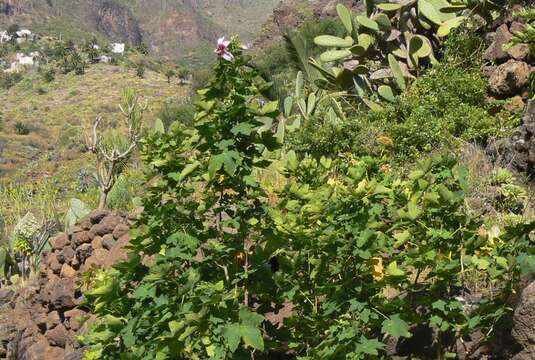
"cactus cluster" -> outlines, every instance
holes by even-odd
[[[376,92],[383,100],[394,101],[396,91],[402,91],[422,66],[436,62],[435,53],[442,37],[448,35],[453,28],[457,27],[465,20],[466,16],[458,16],[458,13],[467,7],[462,4],[453,4],[445,0],[404,0],[376,3],[372,0],[366,0],[366,12],[354,14],[342,4],[337,5],[337,12],[347,32],[346,38],[327,35],[321,35],[313,39],[316,45],[327,48],[318,59],[310,59],[310,64],[318,70],[324,77],[315,83],[321,87],[336,87],[344,89],[353,89],[360,98],[373,109],[379,106],[369,100],[367,94]]]

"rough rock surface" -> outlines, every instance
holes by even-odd
[[[487,147],[487,151],[493,158],[498,160],[505,165],[514,167],[517,170],[530,176],[535,175],[535,101],[529,100],[525,108],[522,117],[522,123],[520,127],[516,129],[514,134],[509,138],[501,139],[491,142]]]
[[[524,62],[515,60],[510,60],[505,63],[498,66],[491,73],[489,79],[489,90],[495,95],[501,97],[514,95],[522,91],[527,84],[532,68],[530,65]]]
[[[512,334],[513,338],[522,350],[513,358],[516,360],[535,359],[535,282],[533,282],[525,288],[522,293],[518,304],[514,313]]]
[[[92,212],[77,225],[51,239],[51,252],[44,255],[38,277],[32,280],[28,286],[18,289],[0,289],[0,359],[49,360],[70,359],[68,360],[83,359],[83,351],[75,337],[86,329],[85,322],[90,321],[91,315],[88,310],[80,306],[84,297],[80,288],[83,273],[93,267],[106,267],[125,257],[124,247],[129,241],[130,218],[124,214],[114,214],[101,210]],[[90,233],[96,229],[101,234],[114,240],[109,251],[101,247],[102,243],[93,246]],[[121,235],[116,241],[114,234]]]

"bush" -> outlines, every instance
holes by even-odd
[[[173,122],[178,122],[188,127],[192,125],[195,113],[195,107],[191,102],[187,101],[180,101],[171,98],[166,100],[163,105],[157,117],[163,122],[165,129],[169,129]]]
[[[15,85],[23,79],[23,75],[17,72],[11,73],[0,72],[0,88],[7,89],[9,89]]]
[[[16,134],[21,135],[27,135],[30,133],[30,129],[28,125],[20,121],[17,121],[14,126],[14,127]]]

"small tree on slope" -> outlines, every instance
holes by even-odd
[[[93,124],[91,133],[87,137],[87,144],[91,152],[95,155],[96,161],[96,177],[100,191],[99,200],[99,209],[105,208],[108,195],[115,184],[117,179],[122,173],[135,150],[138,146],[141,138],[143,113],[147,109],[147,104],[140,105],[138,97],[131,89],[124,92],[122,104],[120,106],[121,111],[127,130],[126,136],[115,131],[110,131],[106,134],[99,134],[98,129],[102,122],[102,118],[98,117]]]

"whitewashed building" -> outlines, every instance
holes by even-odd
[[[112,50],[111,48],[112,53],[119,54],[123,54],[125,51],[125,44],[123,43],[113,43],[111,44]]]

